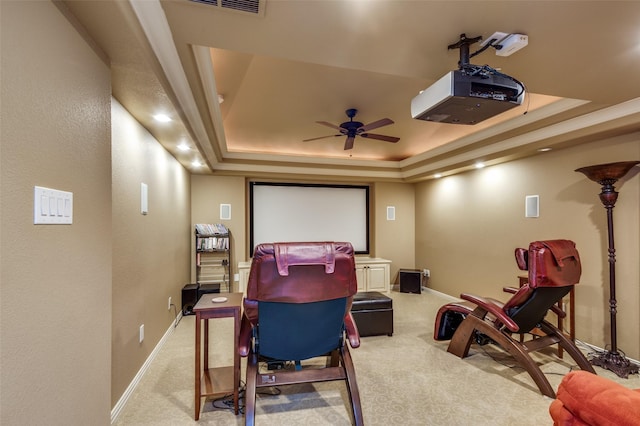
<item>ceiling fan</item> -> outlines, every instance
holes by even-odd
[[[345,114],[349,117],[350,121],[344,122],[339,126],[323,121],[316,121],[316,123],[330,127],[339,131],[339,134],[325,136],[303,140],[303,142],[313,141],[330,137],[347,136],[344,147],[344,150],[348,150],[353,148],[355,137],[360,136],[366,138],[375,139],[393,143],[399,142],[399,137],[394,137],[376,134],[368,133],[368,131],[384,126],[389,125],[395,122],[388,118],[384,118],[366,125],[360,122],[353,120],[357,112],[357,109],[347,109]]]

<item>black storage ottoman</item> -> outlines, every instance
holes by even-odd
[[[361,337],[380,335],[385,335],[392,336],[393,332],[393,312],[392,299],[379,292],[358,292],[353,298],[351,312],[359,331]]]

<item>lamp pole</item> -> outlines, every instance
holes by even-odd
[[[617,342],[617,331],[616,318],[617,310],[615,268],[615,252],[613,218],[613,210],[619,194],[615,190],[614,183],[628,173],[639,161],[609,163],[585,167],[574,170],[584,174],[591,180],[599,183],[603,187],[599,197],[607,212],[608,252],[609,274],[609,296],[611,339],[611,348],[589,360],[593,364],[612,371],[620,377],[627,378],[629,374],[638,373],[639,367],[631,362],[622,354],[618,351]]]

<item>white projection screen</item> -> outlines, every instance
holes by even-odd
[[[314,241],[344,241],[352,244],[357,254],[369,254],[369,186],[305,184],[261,182],[250,182],[250,241],[252,254],[256,245],[262,243]]]

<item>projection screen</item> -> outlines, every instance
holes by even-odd
[[[351,242],[357,254],[369,254],[369,186],[304,184],[261,182],[250,182],[250,241],[252,254],[256,245],[262,243],[308,241],[342,241]]]

